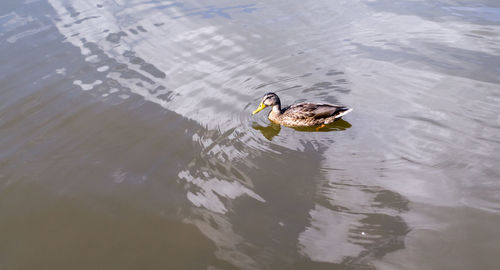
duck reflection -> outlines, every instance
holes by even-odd
[[[272,141],[272,139],[280,133],[281,129],[281,125],[270,122],[269,125],[265,126],[263,126],[257,123],[258,122],[253,122],[252,124],[252,128],[261,132],[262,134],[267,140]]]
[[[353,126],[349,122],[342,119],[338,119],[332,123],[323,126],[319,128],[317,127],[289,127],[297,131],[306,132],[323,132],[338,131],[342,131],[350,128]],[[281,129],[281,125],[271,122],[266,126],[261,125],[256,122],[252,122],[252,128],[261,132],[262,134],[267,140],[272,141],[272,139],[280,133]]]
[[[322,132],[339,131],[343,131],[353,126],[349,123],[349,122],[342,119],[337,119],[332,123],[320,126],[321,127],[294,127],[292,128],[298,131],[309,132]]]

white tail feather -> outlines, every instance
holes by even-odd
[[[353,110],[354,109],[350,108],[348,110],[341,112],[337,115],[336,114],[335,118],[339,118],[345,115]]]

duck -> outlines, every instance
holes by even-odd
[[[268,119],[273,122],[284,126],[293,127],[306,127],[317,126],[321,128],[335,121],[353,110],[354,109],[341,105],[318,103],[313,103],[307,102],[297,103],[281,109],[281,101],[277,94],[270,92],[264,95],[257,109],[252,112],[252,116],[268,107],[272,107],[272,108],[268,115]]]

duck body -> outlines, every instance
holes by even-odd
[[[352,109],[342,106],[330,104],[321,104],[304,102],[295,104],[280,110],[281,113],[277,113],[275,110],[271,110],[268,116],[269,120],[276,123],[292,127],[311,126],[329,124],[352,110]]]
[[[254,114],[269,106],[273,108],[268,115],[269,120],[275,123],[291,127],[303,127],[329,124],[340,118],[351,111],[353,109],[340,105],[328,104],[312,103],[304,102],[291,105],[282,109],[281,107],[281,103],[278,96],[274,93],[268,93],[264,95],[258,108],[252,113]]]

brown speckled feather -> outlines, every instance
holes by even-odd
[[[269,119],[275,122],[283,124],[289,126],[306,126],[326,124],[332,123],[335,119],[340,117],[351,110],[344,106],[329,104],[302,103],[298,103],[282,109],[282,114],[280,115],[273,116],[272,113],[269,115]]]

